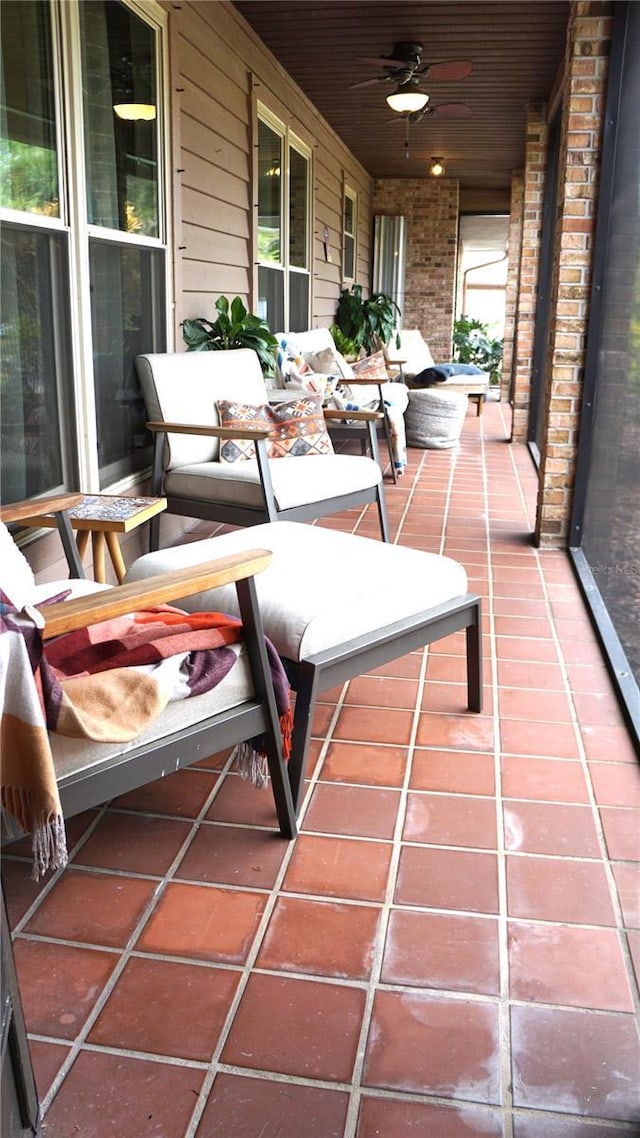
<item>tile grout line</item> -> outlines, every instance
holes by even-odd
[[[500,1068],[503,1138],[513,1138],[513,1075],[510,990],[509,925],[505,836],[504,801],[502,783],[501,748],[501,726],[499,710],[499,695],[497,645],[494,608],[493,550],[490,520],[490,472],[488,468],[485,437],[483,427],[480,434],[483,479],[485,534],[488,576],[487,586],[488,598],[487,604],[491,653],[494,740],[494,764],[497,856],[498,907],[499,911],[497,920],[500,982],[499,1023],[501,1058]]]
[[[44,1117],[64,1082],[72,1066],[87,1040],[88,1035],[96,1022],[110,997],[130,958],[139,937],[155,910],[184,855],[192,843],[198,831],[199,822],[204,816],[217,795],[225,778],[220,778],[208,794],[196,818],[191,820],[190,832],[185,837],[172,861],[149,898],[125,945],[119,949],[119,960],[101,990],[72,1045],[68,1055],[57,1073],[41,1103],[41,1110]],[[231,760],[230,756],[225,765],[224,774],[228,774]],[[105,806],[104,815],[108,814],[109,802]]]
[[[422,650],[422,656],[410,734],[407,749],[407,760],[398,805],[392,843],[392,850],[384,899],[381,909],[380,921],[369,978],[365,1003],[350,1086],[349,1102],[343,1138],[354,1138],[358,1121],[363,1088],[362,1081],[375,1001],[380,981],[385,950],[387,931],[397,885],[397,877],[402,848],[402,838],[417,735],[421,712],[428,659],[428,646]],[[426,462],[426,452],[419,465],[413,490]],[[397,537],[400,538],[409,503],[399,527]]]
[[[223,1024],[218,1034],[216,1045],[209,1061],[206,1066],[206,1073],[183,1138],[196,1138],[196,1134],[217,1075],[225,1066],[221,1061],[221,1056],[234,1024],[238,1010],[252,975],[256,973],[255,962],[264,940],[274,909],[281,894],[281,888],[295,850],[296,841],[289,841],[281,863],[268,896],[262,916],[258,924],[244,963],[238,967],[240,978]],[[299,825],[303,822],[315,780],[303,799],[298,818]],[[318,760],[311,780],[316,779],[320,764]],[[315,977],[296,977],[314,981]],[[259,1077],[258,1071],[252,1077]],[[284,1082],[290,1081],[285,1077]]]

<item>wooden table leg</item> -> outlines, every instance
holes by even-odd
[[[116,533],[107,531],[105,535],[107,547],[110,555],[112,564],[119,584],[122,584],[126,573],[126,567],[122,555],[118,539]]]
[[[105,535],[103,531],[92,531],[91,535],[93,559],[94,579],[97,583],[106,583],[105,562]]]
[[[76,534],[76,542],[80,558],[84,563],[84,560],[88,545],[90,533],[88,530],[79,530]]]

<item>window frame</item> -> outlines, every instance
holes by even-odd
[[[118,0],[122,7],[144,22],[153,33],[157,91],[157,153],[158,237],[148,237],[88,224],[87,210],[79,4],[48,0],[48,16],[51,33],[51,66],[56,123],[55,137],[59,203],[57,218],[1,207],[0,220],[24,232],[36,230],[67,238],[66,290],[58,290],[51,319],[69,322],[68,367],[72,377],[64,410],[71,427],[61,442],[63,451],[61,464],[66,487],[92,493],[109,490],[117,493],[136,487],[148,476],[150,465],[127,472],[102,486],[98,450],[98,429],[94,369],[90,287],[90,247],[92,241],[159,250],[163,253],[164,302],[158,315],[166,350],[172,350],[174,335],[172,316],[173,301],[170,161],[168,69],[168,15],[156,0]],[[63,397],[64,382],[58,369],[55,374],[58,402]]]
[[[352,285],[357,279],[357,240],[358,218],[358,193],[345,181],[343,185],[342,220],[342,280],[344,285]],[[353,241],[353,275],[349,276],[346,270],[347,258],[347,240]],[[347,229],[346,208],[347,201],[351,201],[353,205],[353,222],[351,231]]]
[[[257,312],[259,297],[258,275],[261,268],[282,273],[283,303],[283,328],[271,329],[275,332],[290,330],[289,326],[291,307],[291,283],[293,278],[307,277],[308,284],[307,327],[310,321],[312,308],[313,262],[312,236],[313,230],[313,152],[312,148],[281,119],[263,103],[256,99],[254,117],[255,160],[254,167],[254,215],[253,236],[255,251],[253,288],[254,302],[253,309]],[[259,205],[258,181],[260,172],[259,137],[259,126],[261,122],[280,138],[281,156],[280,199],[280,217],[281,225],[280,244],[281,258],[279,262],[261,260],[258,249]],[[290,238],[291,220],[291,150],[296,151],[307,163],[305,235],[306,268],[291,262]]]

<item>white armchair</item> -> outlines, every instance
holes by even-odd
[[[150,421],[148,425],[156,437],[152,493],[166,497],[168,513],[244,526],[283,519],[304,521],[375,502],[383,541],[390,539],[375,425],[381,417],[378,412],[360,411],[353,417],[364,423],[369,435],[372,457],[334,453],[329,442],[328,453],[313,453],[298,457],[270,458],[268,445],[273,437],[266,419],[252,416],[253,409],[268,407],[268,394],[257,354],[250,350],[140,355],[136,365]],[[244,425],[221,426],[219,402],[232,402],[246,418]],[[237,461],[224,461],[227,444],[236,444],[239,451],[248,442],[254,444],[253,456],[240,455]],[[151,521],[151,549],[159,548],[159,517]],[[326,411],[324,419],[340,415],[336,412]],[[292,420],[305,415],[293,409]]]

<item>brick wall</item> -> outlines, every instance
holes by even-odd
[[[605,97],[608,68],[612,6],[608,3],[578,0],[572,6],[567,45],[566,74],[563,97],[558,204],[553,259],[550,339],[545,371],[549,378],[546,391],[536,530],[536,543],[549,547],[566,547],[572,504],[588,323]]]
[[[501,377],[501,398],[506,400],[510,398],[515,349],[515,338],[518,307],[518,299],[520,256],[524,206],[524,175],[519,171],[512,176],[510,203],[510,218],[508,238],[508,266],[505,303],[505,317],[503,363]]]
[[[405,299],[402,321],[404,328],[419,328],[437,361],[451,359],[455,295],[455,276],[457,257],[459,190],[457,180],[447,178],[436,180],[426,177],[422,179],[385,179],[374,182],[373,215],[403,215],[407,220],[407,241]]]
[[[526,439],[529,413],[539,266],[540,256],[548,133],[545,104],[536,104],[527,108],[525,163],[523,179],[522,232],[518,273],[518,291],[517,314],[514,342],[515,346],[512,370],[512,439],[520,441]]]

